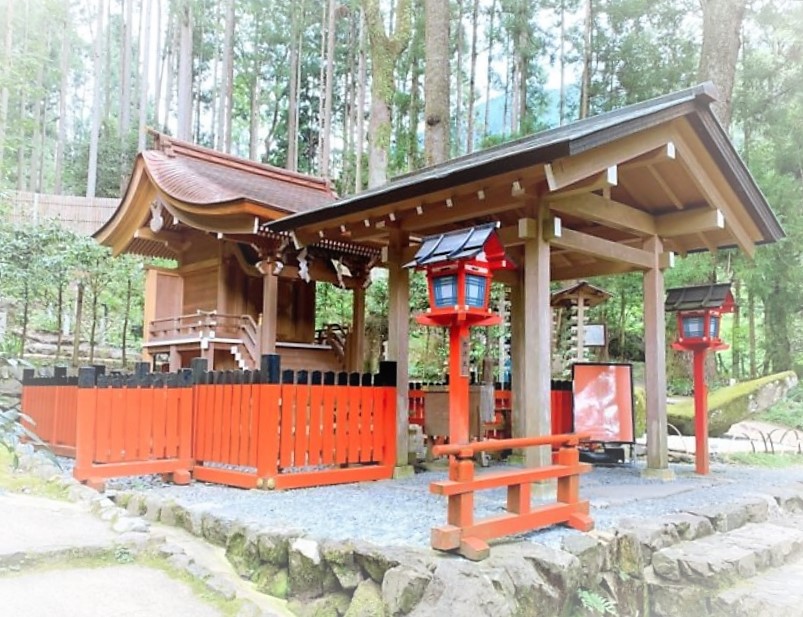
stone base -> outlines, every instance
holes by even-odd
[[[647,467],[641,471],[641,477],[649,479],[656,479],[664,481],[674,481],[676,478],[674,471],[668,468],[651,468]]]
[[[398,466],[394,467],[393,474],[393,479],[403,479],[413,477],[415,473],[415,468],[411,465],[406,465],[402,466]]]

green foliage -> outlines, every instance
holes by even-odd
[[[583,609],[592,615],[617,615],[616,602],[610,598],[604,596],[597,592],[585,589],[579,589],[577,594]]]
[[[735,452],[723,454],[722,457],[723,461],[734,464],[775,469],[781,469],[803,465],[803,456],[798,454],[757,452]]]
[[[785,398],[759,415],[758,419],[794,429],[803,431],[803,387],[797,386],[787,394]]]

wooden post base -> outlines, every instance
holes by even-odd
[[[101,478],[96,478],[92,477],[94,478],[89,478],[83,481],[83,484],[101,493],[105,492],[105,480]]]

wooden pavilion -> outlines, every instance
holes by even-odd
[[[146,278],[143,337],[145,357],[169,364],[170,371],[189,366],[192,357],[205,356],[211,369],[257,368],[261,353],[280,353],[284,368],[315,370],[362,370],[364,336],[364,289],[371,268],[379,256],[379,247],[369,242],[320,239],[303,247],[294,245],[288,234],[276,234],[265,228],[268,222],[335,202],[336,197],[327,181],[233,157],[155,133],[155,146],[137,156],[130,182],[116,212],[94,236],[101,243],[112,248],[113,254],[130,253],[173,261],[175,267],[148,267]],[[337,324],[315,330],[315,303],[317,282],[328,282],[354,290],[353,328]]]
[[[712,84],[705,84],[567,125],[402,176],[380,187],[340,200],[322,180],[246,161],[157,134],[155,148],[138,155],[128,188],[114,216],[94,236],[117,254],[127,252],[175,260],[175,268],[150,268],[147,273],[144,344],[147,355],[166,357],[172,369],[187,365],[200,352],[216,368],[255,366],[261,353],[277,352],[289,369],[359,370],[364,354],[364,288],[374,264],[389,271],[389,326],[388,359],[397,361],[397,384],[408,384],[409,274],[406,268],[423,237],[492,221],[501,223],[500,239],[520,269],[499,273],[496,279],[511,287],[514,437],[550,434],[550,281],[635,271],[643,273],[649,473],[668,477],[663,270],[671,266],[675,255],[735,246],[751,256],[758,244],[783,238],[781,227],[709,106],[716,96]],[[315,282],[326,281],[354,290],[352,328],[314,328]],[[397,465],[407,466],[408,406],[406,387],[397,388]],[[528,465],[546,464],[550,452],[528,450]]]
[[[782,239],[783,230],[709,106],[717,98],[713,85],[708,83],[567,125],[418,171],[354,196],[262,223],[260,233],[291,234],[299,248],[327,242],[382,247],[382,262],[389,272],[389,360],[397,360],[397,384],[408,383],[409,273],[403,266],[414,256],[421,237],[491,221],[501,222],[500,235],[507,251],[521,267],[517,271],[500,273],[496,278],[511,287],[514,437],[550,434],[550,281],[635,271],[643,273],[647,411],[648,473],[671,478],[667,457],[664,289],[663,271],[672,266],[674,255],[736,246],[750,257],[758,244]],[[401,412],[397,424],[398,465],[407,465],[408,414]],[[540,466],[548,461],[549,451],[528,451],[527,464]],[[407,410],[406,390],[399,387],[397,410]]]

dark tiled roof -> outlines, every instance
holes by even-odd
[[[413,260],[406,267],[431,265],[440,262],[474,258],[483,251],[485,245],[491,235],[498,226],[495,222],[474,227],[431,236],[424,238]]]
[[[665,304],[665,311],[677,311],[719,308],[730,308],[733,304],[733,300],[730,283],[724,283],[668,289]]]

